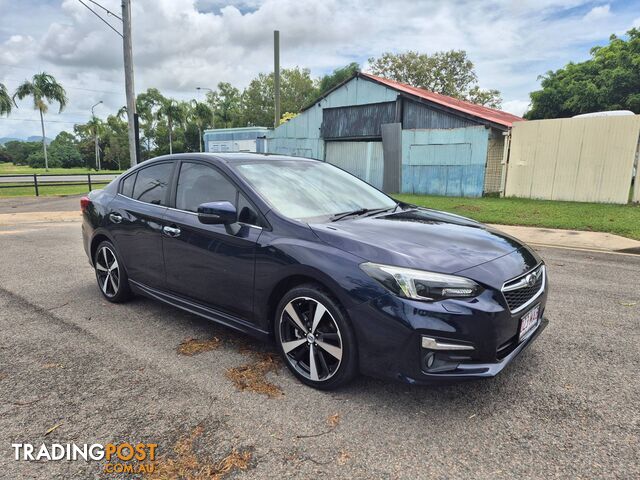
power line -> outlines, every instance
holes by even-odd
[[[93,0],[87,0],[89,1],[93,4],[104,10],[107,14],[115,17],[122,21],[122,17],[112,12],[97,2]]]
[[[121,33],[114,27],[108,22],[99,14],[90,7],[85,3],[84,4],[83,0],[77,0],[90,11],[104,23],[110,28],[117,34],[121,37],[123,37],[122,33]]]

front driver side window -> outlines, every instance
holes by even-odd
[[[197,212],[198,205],[209,202],[222,201],[228,201],[237,207],[237,189],[230,181],[214,168],[202,164],[185,162],[181,165],[176,194],[176,208],[182,210]]]

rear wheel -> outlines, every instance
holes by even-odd
[[[94,266],[98,285],[104,297],[109,301],[115,303],[125,302],[129,297],[131,293],[126,272],[121,261],[118,256],[115,248],[111,242],[104,241],[99,244],[94,257]]]
[[[357,349],[354,335],[348,321],[346,313],[338,303],[322,289],[313,285],[305,285],[291,290],[282,299],[277,310],[275,334],[278,347],[288,367],[296,377],[306,384],[319,389],[328,390],[337,388],[352,379],[357,372]]]

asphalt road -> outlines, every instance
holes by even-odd
[[[227,370],[266,359],[272,348],[178,310],[140,297],[125,305],[112,305],[102,300],[81,245],[80,224],[71,222],[0,227],[0,478],[102,478],[101,464],[93,462],[17,462],[10,443],[143,441],[157,443],[163,463],[177,460],[176,447],[190,464],[204,471],[234,450],[251,454],[247,470],[232,470],[228,478],[427,478],[432,479],[573,478],[640,478],[640,384],[637,370],[640,339],[640,257],[549,249],[539,250],[548,263],[552,291],[547,309],[550,326],[526,352],[495,379],[449,386],[415,387],[362,377],[340,391],[325,394],[300,385],[282,366],[266,378],[284,394],[273,397],[238,389],[226,374]],[[190,357],[177,353],[178,346],[188,338],[207,339],[218,338],[217,348]]]

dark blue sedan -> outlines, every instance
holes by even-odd
[[[133,293],[145,295],[266,340],[274,340],[290,371],[305,384],[322,389],[333,389],[353,378],[358,372],[417,384],[495,376],[544,329],[547,281],[544,263],[533,250],[511,237],[466,218],[398,202],[345,171],[321,161],[283,156],[250,154],[178,154],[145,161],[81,200],[84,244],[103,296],[111,302],[124,302]]]

